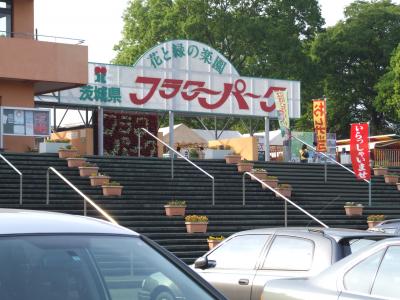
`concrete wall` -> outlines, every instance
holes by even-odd
[[[258,156],[257,139],[256,137],[244,137],[240,138],[236,138],[228,139],[221,140],[209,141],[208,146],[211,147],[217,147],[221,145],[227,146],[227,145],[231,147],[231,148],[236,154],[240,154],[242,158],[243,159],[252,160],[258,160]]]

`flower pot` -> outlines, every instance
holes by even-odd
[[[225,156],[225,160],[227,164],[236,164],[240,162],[241,158],[241,156],[240,155],[232,154],[231,155],[227,155]]]
[[[382,176],[387,174],[388,173],[388,169],[383,167],[375,167],[374,169],[373,167],[374,175],[377,176]]]
[[[122,192],[123,186],[113,186],[103,185],[102,188],[104,197],[105,196],[121,196]]]
[[[345,210],[347,216],[362,216],[363,210],[363,206],[346,206],[346,205],[344,206]]]
[[[79,168],[80,176],[82,177],[86,177],[90,176],[94,173],[96,174],[98,173],[98,169],[100,168],[96,167],[86,167],[82,166],[80,167]]]
[[[73,167],[80,167],[84,165],[86,161],[85,158],[76,158],[71,157],[67,158],[68,167],[72,168]]]
[[[397,175],[392,175],[386,174],[385,176],[384,174],[385,183],[389,184],[393,184],[393,185],[397,184],[399,176]]]
[[[252,171],[251,173],[255,176],[260,180],[264,180],[267,179],[267,172],[265,171]],[[251,180],[255,180],[255,179],[251,177]]]
[[[249,162],[240,162],[237,164],[238,172],[251,172],[251,171],[253,168],[254,164]]]
[[[206,222],[185,222],[186,228],[188,233],[206,233],[207,231],[207,227],[208,223]]]
[[[185,216],[185,213],[186,205],[179,206],[173,205],[164,205],[166,216]]]
[[[218,244],[222,242],[222,240],[215,240],[207,239],[208,245],[210,250],[217,246]]]
[[[78,154],[78,150],[76,149],[61,149],[58,151],[59,157],[60,158],[73,158],[77,156]]]
[[[398,191],[399,189],[400,191],[400,183],[396,183]]]
[[[278,186],[278,179],[265,179],[267,180],[262,180],[262,182],[264,182],[268,185],[273,188],[277,188]],[[263,189],[269,189],[263,185],[262,186]]]
[[[110,180],[110,177],[108,176],[89,176],[90,180],[91,186],[102,186],[108,184]]]
[[[292,196],[291,195],[292,189],[290,188],[281,188],[277,187],[279,188],[275,188],[275,190],[282,194],[284,196],[288,198]],[[276,192],[276,197],[280,197]]]
[[[372,228],[378,225],[382,222],[384,221],[367,221],[368,225],[368,228]]]

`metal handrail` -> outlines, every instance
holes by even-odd
[[[23,176],[22,172],[21,172],[10,162],[2,155],[0,153],[0,158],[4,160],[20,177],[20,197],[19,204],[22,205],[23,203],[22,197],[23,191],[22,192],[23,184]]]
[[[87,196],[84,194],[74,185],[53,167],[49,167],[47,170],[46,181],[46,204],[49,205],[50,203],[49,191],[50,183],[49,185],[49,180],[50,170],[54,173],[59,177],[68,185],[81,196],[83,197],[84,201],[84,214],[86,217],[87,213],[87,202],[90,204],[99,212],[109,221],[114,224],[118,224],[115,220],[100,207],[92,200]]]
[[[354,171],[345,166],[334,159],[333,159],[324,153],[322,152],[318,152],[315,147],[312,146],[300,139],[292,135],[291,138],[293,138],[304,144],[312,149],[317,152],[321,154],[325,157],[327,158],[336,164],[340,166],[348,171],[353,174],[356,175]],[[371,182],[365,179],[364,179],[362,180],[368,183]]]
[[[245,204],[245,176],[247,175],[249,176],[263,185],[276,194],[278,194],[281,198],[285,200],[285,227],[287,227],[287,203],[291,204],[296,208],[308,216],[312,219],[320,224],[326,228],[330,228],[327,225],[312,215],[295,203],[267,184],[251,173],[249,172],[244,172],[242,179],[243,181],[243,207]]]
[[[73,38],[54,36],[45,35],[34,33],[21,32],[1,31],[0,29],[0,34],[5,34],[5,37],[29,37],[35,40],[42,41],[46,41],[50,39],[54,40],[56,43],[58,40],[62,40],[66,41],[70,42],[67,44],[71,44],[80,45],[86,42],[84,41],[86,40],[82,39]],[[47,40],[43,39],[44,40],[38,38],[47,38]]]
[[[311,148],[315,151],[321,154],[327,158],[351,173],[355,175],[356,175],[354,171],[348,168],[342,164],[333,159],[324,153],[323,152],[319,152],[312,146],[298,138],[292,135],[291,138],[293,138],[299,141],[307,146]],[[368,185],[369,202],[369,206],[373,205],[372,204],[372,180],[361,179],[364,181],[369,184]],[[326,159],[325,162],[325,183],[327,180],[327,172]]]
[[[177,155],[186,161],[212,179],[212,205],[215,205],[215,178],[203,169],[188,159],[180,153],[178,152],[163,141],[144,128],[139,128],[161,143]],[[174,167],[173,160],[174,160],[172,156],[171,161],[171,176],[173,179]],[[140,144],[139,142],[139,146],[140,148]],[[140,154],[140,149],[139,152]]]

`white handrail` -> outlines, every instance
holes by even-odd
[[[245,205],[245,176],[247,175],[251,177],[253,179],[257,181],[262,185],[266,187],[273,192],[278,195],[285,200],[285,204],[287,203],[291,204],[296,208],[308,216],[312,219],[320,224],[326,228],[330,228],[327,225],[312,215],[295,203],[267,184],[251,173],[249,172],[244,172],[243,177],[243,205]],[[287,206],[285,205],[285,228],[287,225]]]
[[[188,159],[180,153],[178,152],[163,141],[144,128],[139,128],[161,143],[177,155],[186,161],[212,179],[212,205],[215,205],[215,180],[214,176],[211,175],[200,167]],[[173,159],[172,157],[171,164],[171,171],[173,175]],[[140,144],[139,142],[139,146],[140,148]]]
[[[22,172],[21,172],[10,162],[2,155],[0,153],[0,158],[4,160],[20,177],[20,197],[19,204],[21,205],[23,204],[22,195],[23,180],[23,176]]]
[[[323,152],[319,152],[312,146],[300,139],[292,135],[291,138],[293,138],[304,144],[312,149],[317,152],[321,154],[325,157],[327,158],[336,164],[340,166],[348,171],[353,174],[356,175],[355,172],[350,169],[342,164],[338,162],[334,159],[333,159],[324,153]],[[370,181],[363,179],[365,182],[370,183]]]
[[[114,224],[118,225],[118,223],[108,214],[92,200],[87,196],[84,194],[74,185],[53,167],[49,167],[47,171],[47,175],[46,180],[47,178],[46,197],[46,204],[48,205],[50,204],[49,193],[49,171],[51,171],[57,175],[58,176],[84,199],[84,214],[86,217],[87,213],[87,209],[86,202],[90,204],[99,212],[109,221]]]

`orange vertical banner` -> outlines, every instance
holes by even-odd
[[[327,152],[327,131],[326,108],[326,101],[324,100],[318,99],[320,100],[313,100],[313,109],[314,129],[317,140],[317,151],[322,152]]]

